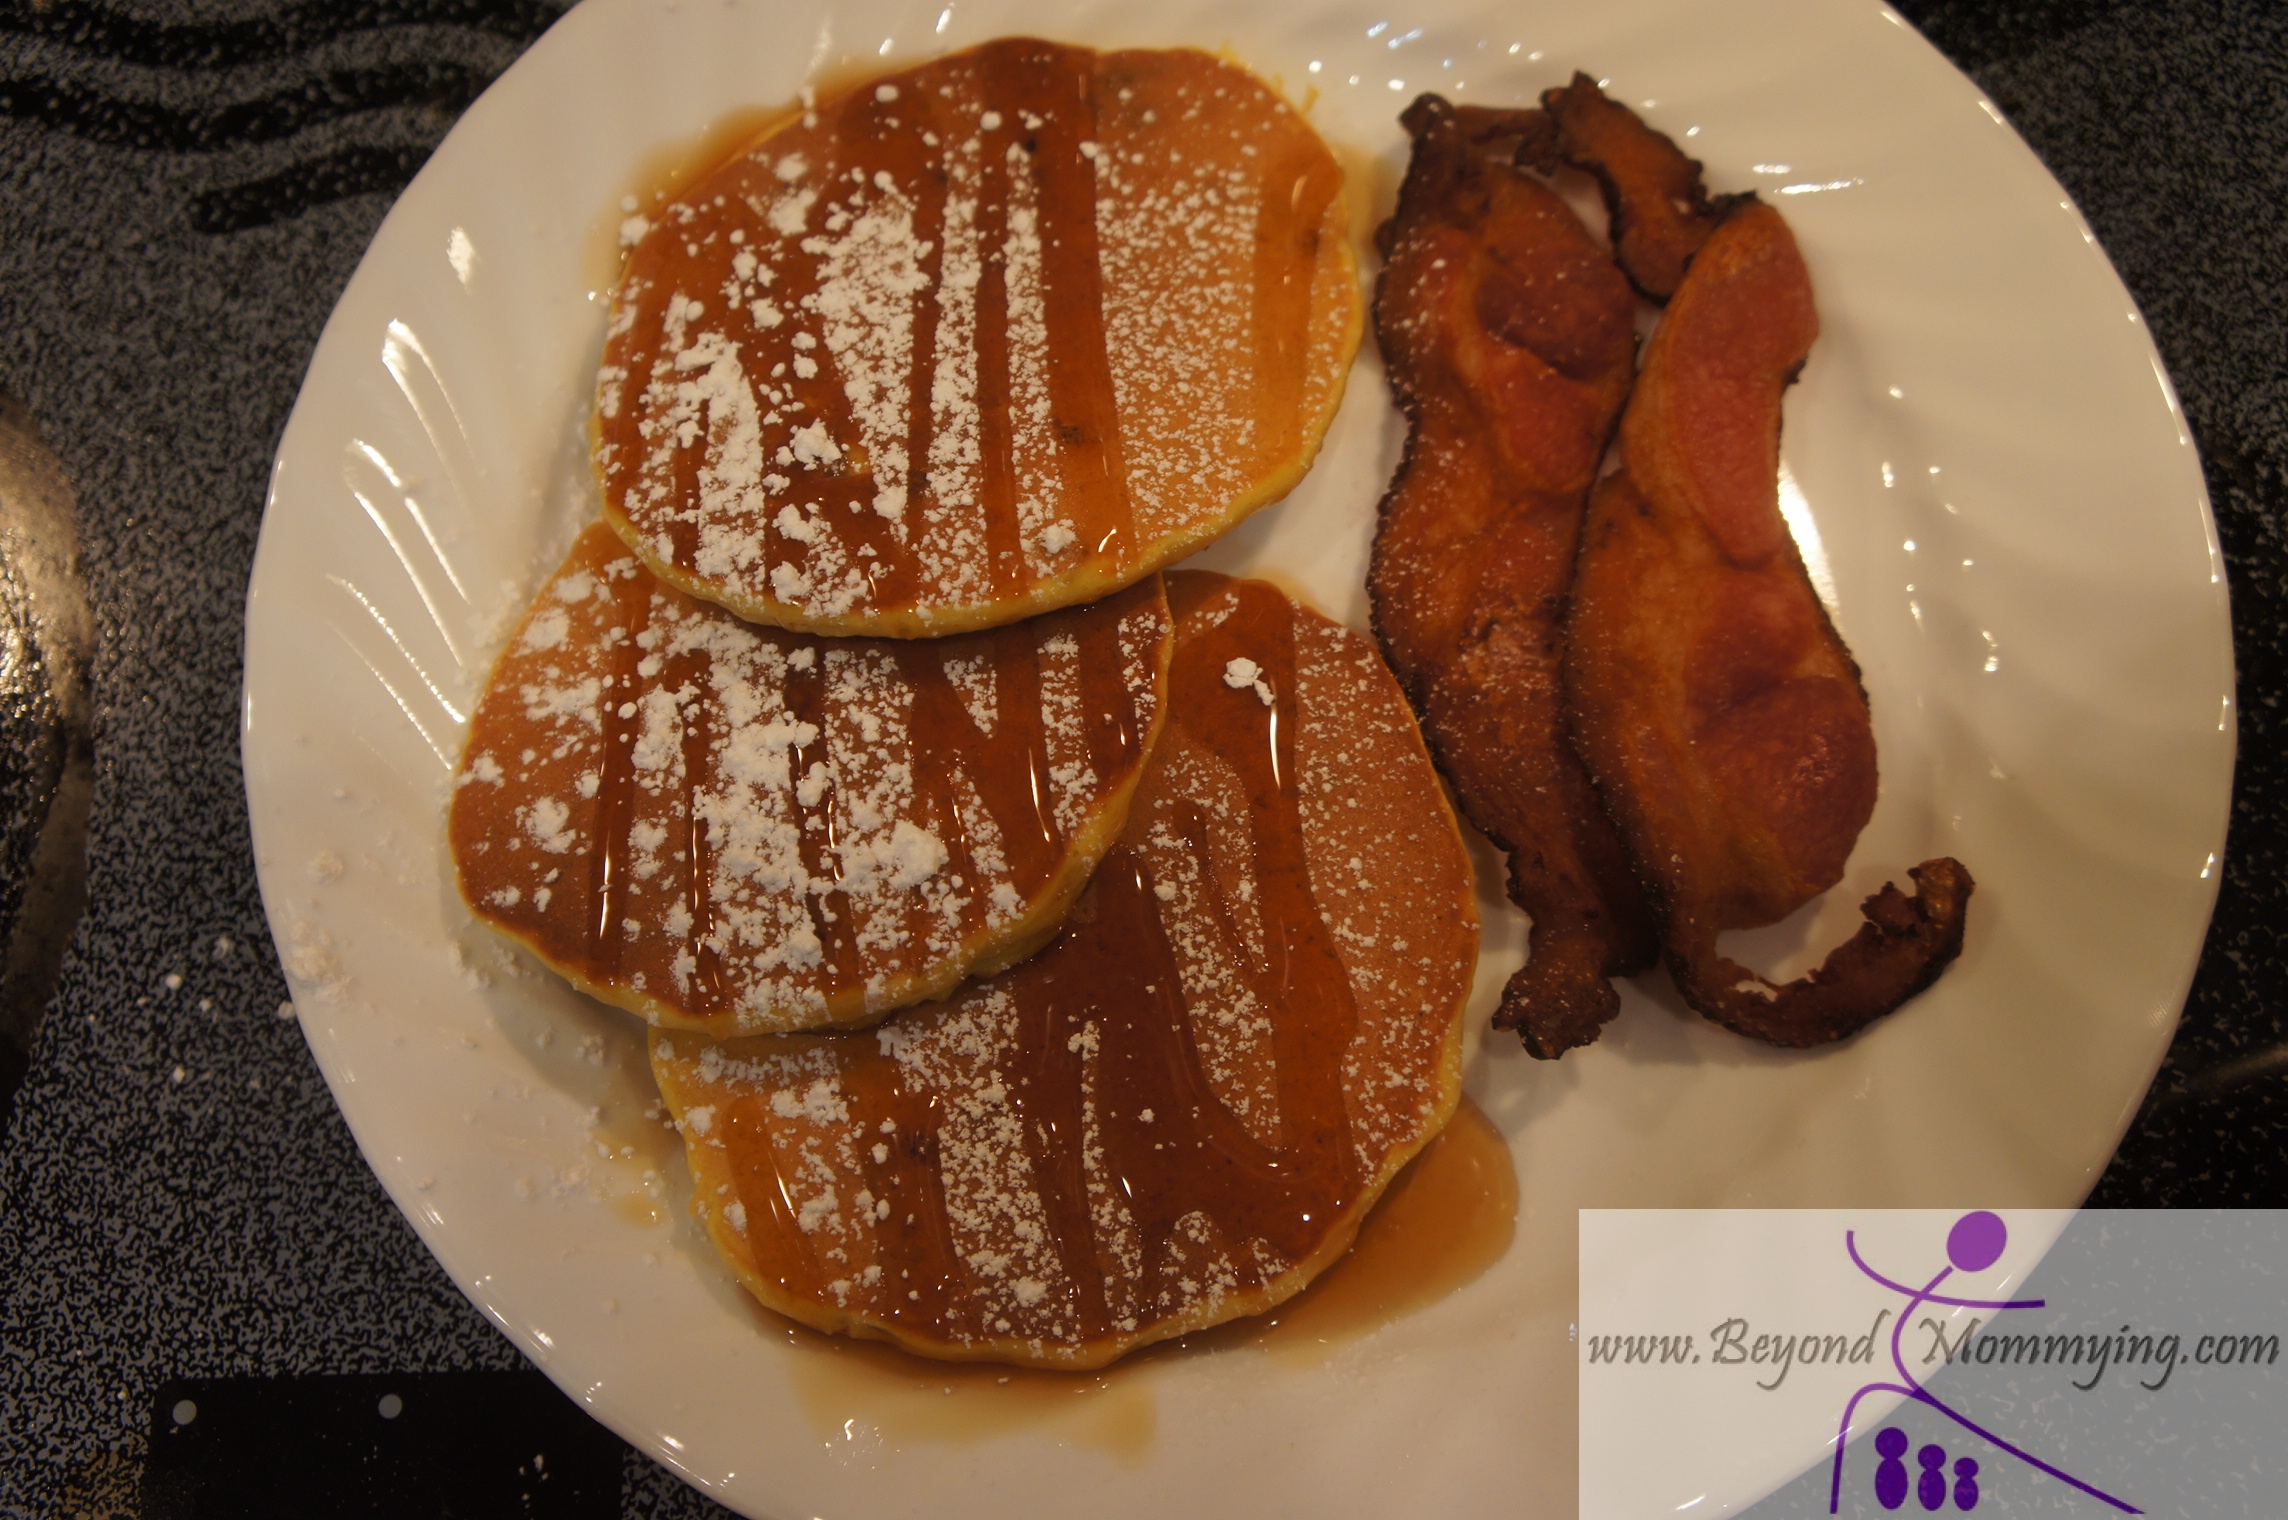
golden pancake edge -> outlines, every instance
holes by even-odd
[[[1029,955],[1050,935],[1119,831],[1164,713],[1171,624],[1157,576],[1098,603],[975,634],[934,641],[835,640],[750,624],[653,578],[602,524],[584,531],[514,633],[474,711],[447,825],[461,893],[475,914],[588,993],[661,1025],[729,1034],[863,1024]]]
[[[1443,1125],[1459,1100],[1463,1009],[1474,969],[1477,929],[1471,874],[1455,821],[1404,700],[1370,643],[1259,583],[1182,573],[1168,577],[1178,625],[1168,720],[1124,829],[1054,943],[1027,962],[867,1032],[718,1041],[662,1030],[652,1036],[653,1071],[685,1137],[697,1209],[726,1262],[765,1306],[822,1330],[883,1339],[927,1356],[1075,1368],[1099,1366],[1138,1346],[1272,1308],[1337,1261],[1385,1184]]]
[[[1098,597],[1200,547],[1301,480],[1336,409],[1364,318],[1335,159],[1299,115],[1244,69],[1194,50],[1098,52],[1027,39],[1004,39],[863,84],[817,103],[627,227],[632,243],[600,370],[591,443],[607,519],[658,576],[753,620],[826,633],[924,637],[983,627]]]

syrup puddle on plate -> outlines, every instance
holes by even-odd
[[[1515,1233],[1517,1185],[1508,1147],[1498,1130],[1466,1096],[1445,1130],[1390,1184],[1343,1261],[1303,1292],[1271,1312],[1140,1351],[1110,1368],[1088,1373],[1060,1373],[999,1365],[932,1362],[880,1342],[828,1336],[763,1313],[791,1347],[795,1392],[814,1428],[830,1443],[973,1443],[1048,1426],[1066,1444],[1105,1451],[1130,1466],[1147,1456],[1157,1432],[1157,1401],[1150,1370],[1167,1360],[1256,1349],[1294,1367],[1320,1365],[1340,1349],[1467,1286],[1506,1253]]]
[[[630,1192],[613,1195],[610,1199],[608,1206],[613,1214],[624,1222],[641,1227],[655,1226],[667,1222],[670,1216],[666,1202],[645,1192]]]

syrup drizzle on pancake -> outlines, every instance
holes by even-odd
[[[1402,700],[1364,641],[1305,613],[1267,585],[1190,574],[1170,579],[1179,624],[1168,724],[1126,826],[1054,945],[1020,966],[865,1034],[713,1043],[665,1033],[654,1040],[654,1070],[686,1130],[701,1202],[717,1239],[767,1304],[815,1324],[886,1336],[935,1355],[1097,1366],[1133,1346],[1269,1307],[1335,1259],[1390,1176],[1442,1125],[1458,1096],[1458,1017],[1476,944],[1466,859]]]
[[[1104,592],[1203,540],[1294,483],[1333,410],[1358,327],[1356,282],[1341,234],[1340,168],[1294,112],[1244,71],[1190,51],[1113,54],[1011,38],[861,86],[813,109],[627,229],[634,243],[599,378],[595,454],[613,524],[660,575],[755,619],[828,631],[915,636],[986,625]]]
[[[746,624],[649,576],[605,527],[591,526],[535,604],[478,704],[452,812],[451,838],[465,896],[480,914],[583,987],[659,1022],[742,1032],[867,1021],[1040,942],[1117,830],[1157,725],[1170,622],[1156,581],[1105,602],[999,630],[936,641],[831,640]]]

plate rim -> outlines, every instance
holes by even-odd
[[[322,1031],[305,1022],[304,1034],[361,1151],[397,1207],[461,1291],[515,1343],[527,1358],[564,1383],[555,1358],[515,1322],[509,1305],[498,1303],[471,1284],[481,1280],[463,1260],[448,1232],[429,1225],[394,1168],[385,1165],[360,1130],[357,1108],[343,1097],[351,1078],[342,1068],[343,1050]],[[249,585],[241,717],[241,761],[247,778],[250,819],[258,860],[263,857],[264,810],[256,790],[267,783],[269,732],[258,733],[253,696],[270,652],[257,646],[256,625],[268,566],[276,579],[273,515],[295,509],[279,497],[284,460],[298,429],[318,426],[303,415],[312,402],[307,382],[283,431],[266,498],[262,533]],[[2236,669],[2230,637],[2230,585],[2224,575],[2222,549],[2197,450],[2149,329],[2139,322],[2138,334],[2184,441],[2182,474],[2198,504],[2205,549],[2215,574],[2208,615],[2224,635],[2226,701],[2237,717]],[[553,52],[573,46],[571,29],[582,15],[607,8],[592,1],[561,19],[476,102],[447,139],[448,146],[472,121],[482,130],[503,107],[502,85],[513,79],[537,77],[553,65]],[[1906,29],[1960,93],[1969,95],[2004,127],[2004,140],[2020,159],[2019,173],[2029,169],[2071,202],[2027,144],[2002,119],[1972,80],[1961,74],[1893,12],[1872,0],[1848,0],[1847,6],[1878,15]],[[374,249],[383,248],[392,223],[414,211],[448,181],[451,167],[443,146],[395,202],[375,235]],[[2169,1028],[2172,1032],[2196,972],[2223,872],[2209,875],[2199,933],[2191,935],[2182,962],[2168,979],[2175,987]],[[311,359],[312,377],[330,346],[350,342],[344,314],[368,273],[371,249],[328,319]],[[2211,841],[2216,858],[2221,861],[2229,820],[2238,722],[2231,724]],[[273,878],[281,871],[265,865],[260,870],[266,917],[282,962],[292,966],[293,944],[282,913],[274,904]],[[2156,1040],[2138,1089],[2141,1093],[2167,1055],[2167,1033]],[[2115,1116],[2109,1157],[2137,1112],[2134,1101]],[[646,1430],[638,1441],[653,1457],[681,1466]],[[566,1391],[595,1411],[598,1403],[593,1390],[568,1386]],[[2134,308],[2134,299],[2107,260],[2104,265],[2122,299]],[[2102,1161],[2086,1180],[2092,1186],[2103,1169]],[[899,63],[916,62],[919,55],[900,54]],[[817,10],[832,10],[831,0],[823,0]],[[630,1432],[618,1422],[606,1419],[625,1435]],[[698,1474],[684,1474],[705,1487]]]

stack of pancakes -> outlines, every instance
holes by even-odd
[[[797,116],[625,226],[630,249],[600,376],[593,449],[606,507],[527,611],[473,717],[449,825],[462,891],[473,911],[584,989],[649,1021],[655,1076],[685,1135],[699,1212],[726,1261],[767,1306],[819,1328],[887,1338],[928,1355],[1080,1367],[1281,1301],[1342,1254],[1378,1193],[1452,1113],[1477,926],[1463,846],[1404,700],[1369,642],[1256,583],[1157,571],[1293,487],[1317,450],[1359,335],[1360,307],[1332,157],[1291,108],[1238,68],[1196,52],[1095,52],[1012,39],[858,86]]]

